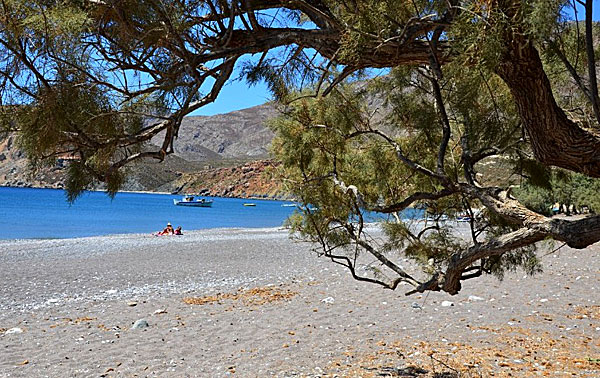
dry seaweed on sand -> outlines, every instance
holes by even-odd
[[[270,287],[256,287],[258,288],[246,289],[244,290],[240,289],[234,293],[218,293],[214,295],[210,295],[201,297],[187,297],[182,299],[184,303],[195,305],[201,305],[217,303],[221,303],[225,301],[240,301],[247,305],[263,305],[267,303],[277,302],[281,301],[288,300],[298,294],[296,292],[285,289]]]

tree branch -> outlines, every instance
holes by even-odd
[[[423,200],[436,200],[451,195],[455,193],[455,191],[448,189],[444,189],[437,192],[416,192],[412,194],[400,202],[385,206],[373,206],[368,208],[368,210],[386,214],[398,212],[404,210],[415,202]]]
[[[592,31],[593,29],[593,0],[585,0],[585,11],[586,47],[588,72],[590,87],[590,95],[594,113],[598,124],[600,124],[600,109],[598,95],[598,89],[596,73],[596,64],[594,54],[594,44]]]

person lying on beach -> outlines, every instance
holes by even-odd
[[[183,235],[181,226],[179,226],[175,229],[174,234],[175,235]]]
[[[174,235],[174,230],[170,222],[168,222],[166,228],[162,231],[157,233],[156,235]]]

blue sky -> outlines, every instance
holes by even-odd
[[[254,106],[263,104],[271,99],[271,95],[263,81],[251,87],[244,80],[237,79],[239,73],[236,71],[232,76],[235,80],[230,80],[222,89],[215,102],[207,105],[190,114],[191,116],[221,114]],[[238,67],[241,65],[238,62]]]

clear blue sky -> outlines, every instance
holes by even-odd
[[[271,99],[271,95],[265,84],[261,82],[251,87],[242,79],[234,79],[225,84],[215,102],[205,106],[189,115],[211,115],[225,113],[250,107],[263,104]],[[234,72],[232,78],[238,78],[238,72]]]

